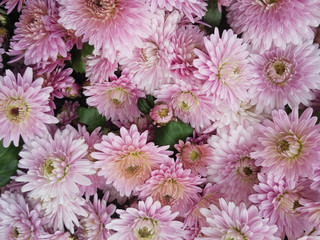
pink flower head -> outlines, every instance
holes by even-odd
[[[290,43],[297,45],[302,45],[304,39],[313,39],[314,33],[311,27],[317,27],[320,23],[320,2],[312,0],[295,1],[267,0],[260,1],[248,0],[243,0],[239,1],[234,1],[227,10],[229,13],[227,14],[228,22],[236,34],[242,34],[242,38],[247,42],[251,43],[254,50],[258,50],[260,52],[270,49],[273,45],[283,49]]]
[[[132,57],[120,56],[119,63],[123,69],[128,69],[133,75],[133,83],[137,85],[140,89],[144,90],[149,94],[153,94],[154,89],[159,89],[162,85],[171,81],[171,74],[168,67],[167,52],[172,37],[178,27],[178,24],[182,17],[177,10],[167,14],[167,13],[159,10],[154,15],[151,26],[152,28],[152,32],[151,36],[144,40],[143,45],[134,49]]]
[[[3,0],[0,2],[0,6],[1,5],[5,4],[5,8],[7,9],[7,15],[8,13],[9,15],[18,4],[17,11],[19,12],[21,11],[23,3],[26,1],[24,0]]]
[[[30,204],[24,199],[23,195],[17,192],[13,193],[6,191],[1,194],[0,201],[0,229],[1,239],[37,239],[37,237],[45,232],[43,228],[43,224],[46,224],[41,217],[39,205],[37,205],[32,209]]]
[[[112,121],[117,120],[128,122],[129,121],[133,121],[135,118],[140,116],[140,112],[137,106],[137,102],[140,97],[145,97],[145,93],[137,88],[131,83],[132,76],[126,73],[122,73],[121,77],[110,82],[96,83],[91,86],[85,87],[84,95],[89,97],[87,99],[87,103],[89,106],[93,106],[98,109],[99,113],[105,116],[108,121],[111,118]]]
[[[198,80],[194,77],[193,72],[197,70],[193,64],[194,59],[198,57],[193,50],[198,49],[204,52],[205,51],[204,40],[204,32],[202,32],[198,26],[192,25],[184,25],[177,29],[176,33],[171,37],[170,47],[168,51],[169,68],[172,74],[177,78],[186,81],[193,82]]]
[[[175,8],[179,10],[187,16],[189,20],[193,23],[197,20],[195,19],[201,19],[205,14],[207,10],[207,2],[204,0],[200,0],[196,1],[192,0],[147,0],[147,1],[151,6],[151,10],[154,12],[157,8],[163,8],[169,11],[171,11]]]
[[[151,178],[147,180],[145,184],[140,186],[137,191],[140,191],[139,198],[142,199],[146,199],[149,195],[155,200],[160,201],[162,205],[170,205],[173,211],[179,211],[179,216],[184,216],[197,201],[200,197],[199,193],[202,191],[200,187],[196,186],[201,184],[206,180],[197,175],[192,174],[190,169],[184,170],[181,163],[176,163],[171,159],[165,163],[161,164],[160,169],[153,170]]]
[[[306,219],[309,219],[313,226],[317,229],[319,229],[320,227],[320,202],[307,201],[301,200],[303,201],[300,201],[302,206],[297,209]]]
[[[150,178],[152,171],[158,168],[164,161],[168,159],[172,152],[167,150],[168,146],[159,147],[154,145],[154,143],[147,143],[147,139],[148,131],[144,131],[141,135],[138,131],[136,125],[132,125],[128,131],[123,126],[120,130],[120,136],[115,135],[114,133],[110,133],[102,137],[102,142],[94,145],[97,152],[94,152],[90,155],[97,160],[95,163],[95,167],[99,169],[98,176],[103,176],[106,180],[106,184],[113,183],[114,187],[120,192],[120,195],[130,196],[130,194],[136,190],[137,186],[144,184],[146,180]]]
[[[154,92],[157,99],[156,102],[163,102],[167,103],[172,106],[176,117],[177,117],[186,123],[190,123],[190,125],[198,131],[201,129],[209,127],[215,119],[215,115],[217,107],[215,103],[200,89],[196,86],[185,82],[181,80],[174,84],[168,84],[162,85],[160,89]]]
[[[182,228],[182,222],[177,221],[173,220],[178,216],[178,212],[172,213],[170,206],[164,206],[162,207],[159,201],[155,201],[149,196],[144,203],[144,201],[139,201],[137,208],[128,208],[124,210],[119,209],[115,211],[120,215],[120,219],[115,219],[105,226],[107,229],[111,229],[117,231],[117,232],[107,239],[110,240],[123,240],[134,239],[141,240],[145,239],[170,240],[183,240],[184,235],[184,231]]]
[[[113,77],[113,79],[115,75],[114,73],[118,67],[118,63],[117,61],[111,62],[106,58],[105,58],[99,54],[97,55],[90,55],[85,58],[85,68],[86,76],[90,81],[91,85],[92,84],[97,82],[102,83],[106,81],[109,81],[109,77]]]
[[[6,70],[6,74],[4,77],[0,76],[0,139],[3,139],[3,144],[7,148],[12,140],[14,145],[18,147],[20,135],[26,143],[37,134],[41,134],[46,132],[46,124],[58,123],[58,121],[55,117],[48,114],[50,108],[48,104],[50,95],[52,88],[48,87],[42,88],[43,78],[38,78],[33,81],[33,73],[31,68],[27,68],[22,77],[19,73],[16,78],[10,70]]]
[[[85,207],[88,213],[88,217],[85,217],[80,220],[80,227],[77,232],[78,239],[81,240],[97,240],[95,239],[104,240],[108,240],[111,234],[110,234],[108,229],[104,226],[111,222],[111,215],[115,212],[116,206],[112,204],[107,206],[108,194],[107,192],[103,198],[104,199],[99,200],[97,194],[94,195],[93,204],[89,200],[86,204]]]
[[[259,214],[257,207],[253,206],[247,208],[245,204],[241,202],[239,206],[237,206],[232,202],[226,202],[223,198],[219,198],[219,206],[211,205],[210,210],[203,207],[200,211],[206,218],[210,226],[208,227],[202,227],[201,232],[206,236],[196,238],[196,240],[209,240],[232,239],[237,239],[242,240],[247,239],[276,240],[280,240],[280,238],[275,236],[278,227],[272,224],[268,223],[268,219],[262,218]]]
[[[245,102],[248,98],[247,91],[249,87],[248,76],[248,58],[249,53],[247,50],[247,46],[231,29],[227,31],[225,29],[220,38],[218,28],[215,28],[214,34],[204,38],[204,43],[207,51],[203,52],[197,49],[194,50],[198,57],[198,58],[194,60],[194,65],[198,70],[193,74],[198,78],[204,82],[203,88],[213,96],[216,101],[225,100],[234,109],[238,109],[240,100]]]
[[[253,187],[254,184],[258,183],[257,175],[262,167],[256,166],[255,159],[251,158],[251,153],[253,152],[256,145],[256,140],[253,136],[253,127],[244,128],[243,126],[239,126],[236,130],[231,130],[229,134],[222,134],[218,136],[212,136],[208,141],[212,148],[214,153],[212,158],[212,162],[208,167],[208,179],[220,186],[222,190],[225,194],[226,200],[232,201],[238,204],[244,201],[247,205],[251,204],[248,198],[250,194],[254,192]]]
[[[288,239],[296,239],[303,236],[304,232],[310,232],[313,227],[311,224],[310,219],[306,218],[300,213],[299,208],[303,202],[307,200],[314,201],[319,199],[319,192],[310,190],[310,180],[306,180],[302,179],[294,183],[288,181],[284,178],[277,181],[273,174],[266,174],[258,173],[259,183],[253,187],[256,193],[249,196],[249,200],[256,204],[258,206],[260,214],[263,218],[269,218],[269,223],[278,225],[278,235],[282,236],[287,235]]]
[[[68,49],[64,40],[66,33],[65,29],[57,22],[59,17],[58,12],[58,3],[54,0],[28,0],[17,23],[15,24],[16,28],[12,40],[14,44],[11,45],[12,50],[8,54],[12,56],[19,55],[19,51],[24,57],[24,63],[27,65],[32,64],[36,64],[40,62],[55,61],[60,57],[67,58],[67,53],[70,48]]]
[[[177,162],[181,162],[183,166],[184,169],[191,169],[191,172],[196,175],[198,174],[204,177],[208,176],[207,175],[207,166],[212,163],[212,159],[214,154],[213,149],[207,144],[198,144],[187,141],[185,143],[181,140],[179,140],[179,144],[175,144],[174,147],[180,152],[176,154]]]
[[[313,175],[315,167],[319,165],[318,161],[319,157],[320,139],[319,131],[320,129],[320,125],[316,125],[317,119],[316,117],[312,117],[312,109],[310,108],[304,111],[299,118],[298,108],[294,108],[292,112],[288,115],[284,110],[276,110],[272,111],[272,117],[273,121],[267,119],[261,124],[257,125],[256,137],[257,141],[257,146],[251,157],[256,158],[256,164],[262,166],[262,171],[275,174],[276,179],[280,179],[285,176],[289,180],[297,180],[299,176],[306,177]]]
[[[87,186],[91,184],[90,179],[86,176],[93,174],[94,170],[90,161],[84,158],[87,154],[88,145],[85,142],[85,138],[77,138],[78,132],[72,127],[69,124],[64,131],[57,130],[53,137],[48,134],[42,136],[41,138],[37,137],[30,141],[26,142],[22,150],[19,154],[21,158],[18,165],[20,168],[29,170],[24,175],[17,177],[16,181],[26,183],[22,188],[22,192],[28,192],[30,198],[42,200],[47,200],[65,197],[67,196],[71,198],[75,195],[79,195],[79,186],[83,185]]]
[[[160,125],[165,125],[170,122],[173,118],[173,109],[168,104],[164,103],[159,103],[161,104],[157,104],[150,110],[149,114],[151,118],[154,122],[152,123]]]
[[[74,29],[76,36],[83,36],[83,42],[87,42],[95,47],[94,54],[99,54],[99,52],[112,63],[114,62],[118,51],[127,56],[131,56],[133,48],[136,46],[142,46],[142,39],[146,38],[151,34],[150,31],[151,14],[148,10],[146,5],[143,1],[137,0],[105,0],[101,1],[91,0],[61,0],[60,3],[62,5],[59,10],[60,17],[59,22],[67,29]]]
[[[269,113],[274,109],[284,108],[287,103],[291,109],[292,108],[297,106],[301,103],[308,106],[310,100],[314,99],[314,95],[311,90],[320,89],[320,70],[318,67],[320,64],[320,50],[317,45],[313,44],[310,42],[306,42],[298,46],[290,44],[283,50],[277,49],[273,49],[264,53],[263,55],[251,54],[250,61],[252,65],[250,80],[251,88],[250,86],[249,92],[251,99],[251,103],[255,105],[258,111],[264,110]]]

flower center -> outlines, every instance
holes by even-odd
[[[140,50],[140,54],[141,58],[143,61],[144,65],[153,66],[157,65],[159,63],[160,59],[159,52],[158,54],[159,49],[156,43],[152,42],[147,42],[144,44],[144,48],[141,48]]]
[[[198,104],[198,100],[196,96],[190,91],[186,91],[188,92],[179,92],[181,93],[176,96],[176,101],[174,101],[174,108],[182,110],[184,112],[191,112],[196,108]]]
[[[221,65],[218,70],[218,72],[216,75],[219,80],[221,84],[229,85],[239,81],[241,77],[241,71],[240,66],[238,63],[231,59],[226,59]]]
[[[293,72],[293,68],[292,65],[288,60],[284,59],[273,59],[267,64],[265,69],[266,75],[267,78],[274,84],[278,86],[284,87],[286,82],[290,80],[292,76]]]
[[[17,228],[18,227],[14,227],[13,232],[13,236],[14,238],[18,238],[20,233],[19,232]]]
[[[258,5],[262,6],[265,10],[269,10],[270,9],[274,6],[280,1],[278,0],[258,0],[256,1]]]
[[[189,156],[192,161],[195,161],[200,155],[197,151],[193,150],[190,154],[190,156]]]
[[[286,191],[277,197],[276,205],[275,207],[278,209],[280,209],[286,213],[295,213],[297,208],[302,206],[299,202],[300,198],[299,194],[295,193],[291,193],[287,191]]]
[[[53,164],[53,160],[49,159],[45,162],[44,166],[44,170],[45,174],[49,176],[52,175],[54,168]]]
[[[117,88],[110,90],[107,91],[107,95],[109,99],[110,102],[114,104],[114,106],[119,107],[120,107],[126,103],[128,99],[128,92],[121,88],[117,87]]]
[[[241,177],[241,180],[243,180],[246,182],[256,182],[258,181],[257,176],[261,169],[262,168],[255,165],[255,160],[249,157],[246,156],[242,158],[236,163],[235,168],[238,175],[239,176]]]
[[[70,169],[70,164],[67,164],[64,159],[63,159],[56,157],[49,157],[44,163],[42,167],[42,171],[44,175],[45,178],[51,181],[56,182],[63,180],[68,174]]]
[[[169,112],[169,109],[167,108],[163,108],[159,110],[158,111],[158,115],[162,118],[167,117]]]
[[[148,240],[152,238],[154,234],[151,229],[150,231],[148,228],[149,227],[144,226],[144,227],[139,229],[138,231],[139,239],[144,240]]]
[[[221,240],[247,240],[247,238],[244,233],[240,232],[242,231],[236,227],[232,228],[234,229],[228,229],[224,236],[222,236]]]
[[[29,109],[27,105],[23,100],[17,99],[12,99],[7,102],[7,105],[6,110],[7,108],[6,114],[7,118],[12,122],[18,123],[24,120],[25,120],[28,115]]]
[[[303,145],[301,141],[298,136],[294,135],[288,135],[279,139],[276,144],[278,151],[282,156],[288,159],[294,159],[300,155],[303,149]]]
[[[97,18],[104,19],[111,19],[116,17],[114,16],[118,13],[119,9],[118,4],[118,0],[86,0],[86,6],[89,11]]]

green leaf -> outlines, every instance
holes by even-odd
[[[150,106],[145,98],[139,98],[137,102],[137,104],[139,111],[145,114],[149,114],[150,111],[152,107]]]
[[[146,101],[148,105],[152,108],[155,106],[155,99],[152,95],[148,94],[147,96],[146,94]]]
[[[80,50],[75,47],[73,47],[73,49],[71,51],[71,65],[74,71],[78,72],[79,73],[85,73],[85,70],[84,63],[82,58],[82,54],[81,50]]]
[[[205,22],[214,28],[215,27],[217,27],[220,23],[222,16],[221,12],[219,12],[217,2],[216,0],[210,0],[208,4],[208,10],[205,16],[204,17],[204,22]]]
[[[16,173],[18,162],[18,156],[20,149],[21,148],[16,147],[12,144],[7,148],[3,147],[2,141],[0,141],[0,187],[5,185],[10,181],[10,177]]]
[[[154,143],[161,146],[166,145],[170,145],[170,150],[174,150],[174,144],[177,144],[179,140],[181,140],[185,141],[185,139],[193,134],[193,128],[188,124],[184,123],[180,120],[176,121],[172,121],[166,125],[162,127],[154,127],[155,137],[156,135]]]
[[[92,54],[93,50],[94,50],[94,46],[90,45],[86,42],[83,44],[82,50],[81,48],[81,53],[83,57],[85,57],[91,54]]]
[[[89,131],[92,131],[99,126],[105,128],[106,126],[106,119],[105,117],[100,115],[96,108],[92,107],[87,108],[81,107],[76,111],[78,111],[78,115],[81,123],[86,124]]]

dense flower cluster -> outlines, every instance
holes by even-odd
[[[320,126],[319,122],[320,108],[320,0],[75,0],[0,0],[0,239],[61,240],[71,239],[92,240],[320,240]]]

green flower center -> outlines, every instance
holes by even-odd
[[[140,240],[148,240],[152,238],[154,234],[152,231],[153,230],[150,230],[146,227],[142,227],[144,228],[140,228],[138,231],[138,235]]]
[[[193,150],[190,154],[190,156],[189,156],[192,161],[195,161],[200,155],[197,151]]]

